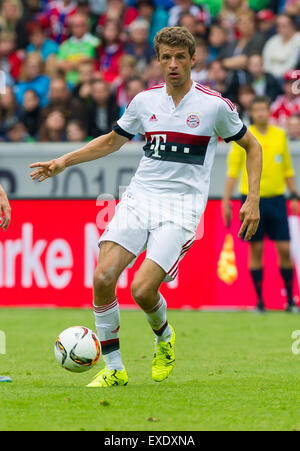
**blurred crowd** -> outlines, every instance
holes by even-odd
[[[0,0],[0,140],[7,142],[59,142],[64,141],[83,142],[108,132],[124,110],[125,106],[138,92],[163,81],[161,71],[154,52],[153,39],[157,31],[166,26],[184,26],[196,37],[196,62],[192,72],[192,79],[220,92],[237,104],[242,119],[247,126],[250,122],[248,108],[255,95],[267,95],[271,101],[272,122],[286,129],[290,140],[300,141],[300,0],[127,0],[12,0]]]

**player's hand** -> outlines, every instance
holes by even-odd
[[[9,225],[11,218],[11,209],[7,198],[6,195],[1,195],[0,193],[0,228],[3,228],[4,231],[6,231]]]
[[[55,176],[62,172],[65,168],[65,163],[63,159],[62,158],[58,158],[50,161],[44,162],[40,162],[34,163],[29,166],[31,168],[37,168],[30,175],[33,181],[34,180],[38,180],[36,181],[41,182],[49,178]]]
[[[227,228],[229,228],[232,220],[232,206],[231,202],[223,199],[222,202],[222,212],[223,220]]]
[[[245,232],[245,241],[249,241],[254,234],[255,234],[258,227],[259,222],[260,218],[259,203],[259,199],[250,199],[248,196],[240,211],[240,219],[242,222],[238,235],[241,239]]]

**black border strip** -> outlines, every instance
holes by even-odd
[[[237,141],[241,139],[245,134],[247,132],[247,128],[243,123],[243,126],[241,130],[235,135],[231,137],[224,139],[225,142],[228,143],[231,141]]]
[[[130,140],[134,138],[133,137],[136,135],[133,135],[127,132],[123,129],[117,124],[115,124],[112,129],[114,131],[118,134],[127,138]]]

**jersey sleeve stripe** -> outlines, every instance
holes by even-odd
[[[164,87],[164,84],[160,84],[162,85],[156,85],[152,87],[148,88],[143,91],[144,92],[156,89],[160,89]]]
[[[132,134],[131,134],[127,132],[123,129],[117,124],[115,124],[112,129],[114,131],[118,134],[127,138],[130,140],[136,135]]]
[[[211,90],[208,88],[198,84],[196,84],[195,88],[200,91],[209,95],[215,96],[220,98],[227,103],[231,110],[233,111],[235,108],[234,104],[228,99],[223,97],[219,92]]]

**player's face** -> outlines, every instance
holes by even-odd
[[[191,69],[195,61],[195,55],[191,58],[189,54],[188,48],[184,47],[172,47],[161,44],[159,51],[159,60],[161,67],[166,83],[174,87],[179,87],[185,84],[190,78]]]
[[[269,118],[270,112],[269,108],[267,104],[262,102],[263,103],[256,103],[252,105],[250,113],[254,124],[263,125],[267,125]]]

